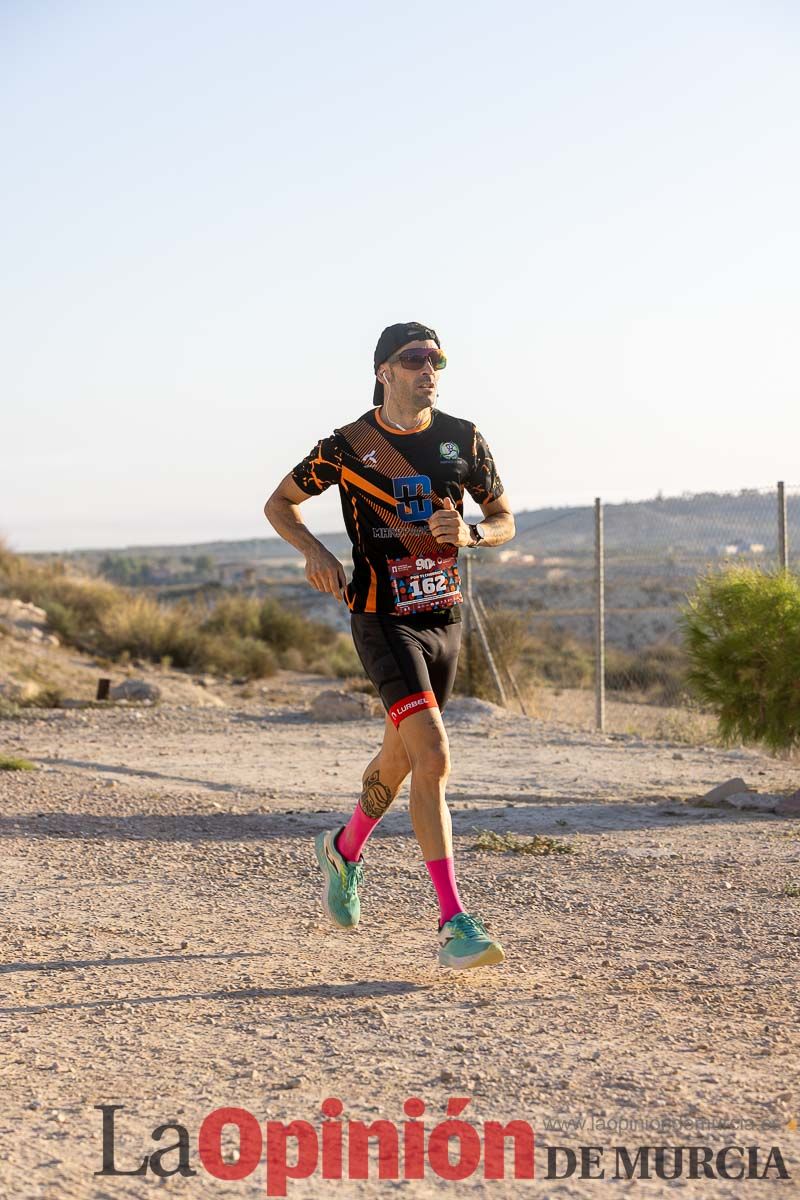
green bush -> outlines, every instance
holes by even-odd
[[[767,572],[745,567],[734,567],[702,577],[682,619],[689,662],[688,683],[699,700],[717,715],[721,740],[730,743],[737,740],[763,743],[773,750],[791,749],[800,743],[800,578],[781,570]]]

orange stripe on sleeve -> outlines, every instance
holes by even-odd
[[[394,498],[348,468],[342,467],[341,475],[343,479],[354,484],[361,490],[374,496],[382,501],[394,511],[396,502]]]

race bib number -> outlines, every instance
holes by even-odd
[[[419,613],[452,606],[463,601],[456,557],[412,557],[388,561],[388,565],[396,612],[400,614]]]

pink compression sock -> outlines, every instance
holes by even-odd
[[[437,860],[429,861],[426,865],[437,893],[440,909],[440,924],[444,924],[463,909],[459,896],[454,871],[454,861],[451,856]]]
[[[358,803],[348,823],[340,833],[335,842],[336,847],[341,855],[350,862],[357,862],[361,856],[364,845],[381,818],[371,818],[366,815]]]

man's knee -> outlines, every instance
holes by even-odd
[[[396,730],[393,726],[386,730],[379,757],[381,771],[404,779],[409,772],[411,765],[406,748]]]
[[[395,747],[388,747],[384,745],[381,749],[378,769],[383,777],[402,780],[407,776],[411,768],[408,756],[403,746]]]
[[[416,748],[411,759],[411,765],[412,775],[417,775],[433,779],[444,779],[450,774],[450,760],[448,742],[442,739],[428,741]]]

